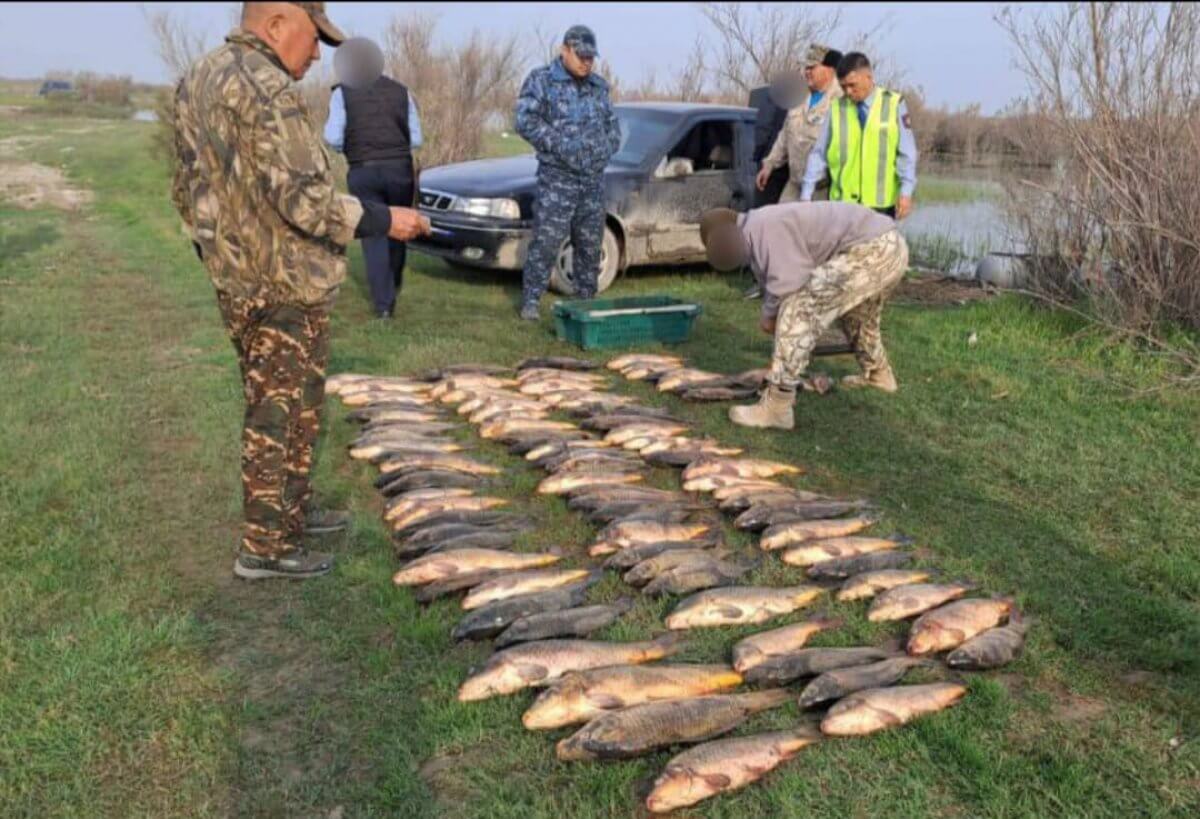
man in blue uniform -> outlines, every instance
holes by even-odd
[[[595,34],[586,26],[576,25],[567,30],[558,59],[531,72],[522,86],[516,109],[516,130],[536,150],[539,165],[534,234],[524,266],[521,319],[537,321],[539,302],[549,283],[551,270],[565,241],[569,239],[573,250],[573,284],[577,298],[595,297],[605,219],[603,170],[620,145],[621,134],[605,80],[592,72],[597,54]]]

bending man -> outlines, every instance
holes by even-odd
[[[891,393],[898,387],[882,343],[880,326],[883,304],[908,267],[908,247],[892,219],[859,205],[837,202],[779,204],[740,214],[728,209],[711,210],[702,217],[701,234],[711,266],[719,270],[732,270],[748,264],[765,292],[760,328],[776,338],[768,382],[757,405],[731,408],[730,419],[741,426],[791,429],[794,425],[795,392],[821,333],[838,319],[853,347],[863,375],[846,377],[842,382],[845,387],[872,386]]]

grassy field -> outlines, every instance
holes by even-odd
[[[306,584],[241,585],[230,577],[240,503],[236,462],[241,400],[236,368],[205,277],[180,234],[167,197],[164,166],[148,152],[152,125],[22,117],[0,118],[0,141],[21,135],[20,158],[63,167],[97,198],[84,215],[0,206],[0,464],[0,553],[8,560],[0,593],[0,798],[6,816],[312,816],[599,817],[640,815],[639,798],[668,755],[619,764],[559,764],[549,736],[528,734],[518,723],[527,695],[460,706],[454,689],[487,647],[450,645],[457,612],[447,601],[423,610],[389,583],[394,567],[367,469],[343,455],[353,430],[331,404],[316,481],[323,500],[355,511],[353,533],[330,544],[340,557],[334,576]],[[753,433],[729,426],[720,407],[696,407],[656,397],[720,439],[809,467],[803,486],[872,496],[887,511],[886,527],[915,536],[948,576],[971,576],[989,593],[1012,594],[1037,622],[1024,658],[1001,673],[974,675],[962,706],[896,732],[808,749],[757,787],[703,805],[688,816],[1194,816],[1200,807],[1200,569],[1200,402],[1193,394],[1132,395],[1128,388],[1154,385],[1158,363],[1092,337],[1064,317],[1000,297],[959,308],[890,306],[885,329],[903,388],[895,397],[844,393],[802,398],[794,434]],[[528,354],[571,351],[513,316],[518,284],[512,276],[464,276],[417,256],[393,324],[370,320],[358,249],[335,315],[332,371],[403,373],[464,360],[511,363]],[[684,353],[699,365],[728,371],[759,365],[769,353],[736,277],[647,271],[618,282],[619,294],[667,292],[700,301],[707,309]],[[559,544],[574,556],[593,534],[557,501],[529,495],[537,475],[490,445],[477,454],[510,468],[495,488],[545,524],[529,545]],[[639,638],[658,632],[667,604],[642,604],[604,637]],[[855,618],[823,643],[881,640],[899,632]],[[719,661],[738,633],[703,634],[683,657]],[[750,722],[749,729],[793,723],[800,714],[791,706]],[[772,563],[757,579],[795,578]],[[621,589],[609,579],[595,596],[614,597]],[[841,374],[851,365],[840,360],[820,364]]]

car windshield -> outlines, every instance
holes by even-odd
[[[643,111],[620,107],[615,110],[620,125],[621,143],[619,150],[611,159],[611,163],[626,165],[640,165],[651,151],[661,148],[663,142],[678,122],[677,118],[665,116],[660,112]]]

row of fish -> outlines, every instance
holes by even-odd
[[[806,709],[834,702],[820,723],[821,733],[840,736],[870,733],[952,705],[967,691],[957,681],[897,686],[912,668],[939,668],[939,664],[923,655],[950,650],[945,663],[952,668],[993,668],[1012,660],[1020,651],[1027,625],[1016,613],[1002,626],[1011,609],[1011,600],[958,600],[974,587],[968,583],[932,583],[930,572],[908,568],[913,555],[900,549],[908,539],[871,537],[860,534],[880,521],[866,501],[824,497],[783,485],[771,479],[800,471],[783,465],[706,455],[685,467],[682,477],[685,490],[711,493],[723,511],[735,515],[735,528],[761,532],[760,545],[764,551],[777,551],[784,563],[805,568],[812,580],[842,580],[836,596],[843,601],[874,597],[866,618],[874,623],[920,616],[910,632],[907,654],[870,647],[803,648],[809,636],[837,622],[819,619],[765,631],[742,640],[734,648],[734,670],[750,685],[782,686],[805,679],[798,703]],[[740,785],[727,772],[739,770],[738,755],[777,763],[817,738],[811,730],[713,742],[680,755],[668,765],[647,802],[651,810],[670,810]],[[793,612],[820,597],[826,590],[817,585],[785,588],[733,587],[705,590],[682,601],[666,620],[670,629],[762,623]],[[664,378],[676,361],[616,360],[609,365],[636,380]],[[707,758],[717,762],[709,772],[696,765]],[[576,746],[587,738],[583,733],[562,742]]]
[[[754,369],[731,375],[689,367],[683,359],[673,355],[629,354],[614,358],[605,365],[608,369],[617,372],[629,380],[652,383],[659,392],[669,392],[689,401],[728,401],[749,399],[757,396],[765,382],[769,371],[765,369]],[[802,379],[799,386],[802,390],[824,394],[832,388],[832,380],[825,374],[816,374]]]
[[[1025,628],[1006,601],[961,601],[971,584],[933,584],[930,572],[911,567],[905,540],[864,536],[879,519],[865,500],[827,498],[774,480],[801,472],[795,466],[739,457],[741,450],[691,436],[687,425],[666,413],[606,392],[594,364],[570,358],[523,362],[516,371],[467,367],[429,373],[425,382],[398,381],[392,390],[366,379],[345,384],[357,418],[368,426],[350,454],[387,465],[379,479],[401,556],[412,560],[396,573],[396,582],[415,586],[419,600],[462,591],[466,616],[455,630],[456,638],[495,637],[497,651],[459,690],[464,702],[544,687],[522,720],[530,730],[580,726],[556,746],[563,760],[630,757],[673,745],[702,743],[670,760],[646,801],[653,812],[669,811],[747,785],[822,736],[870,733],[954,704],[966,690],[960,683],[896,685],[912,669],[939,665],[923,655],[954,648],[946,660],[953,668],[993,667],[1018,653]],[[468,459],[466,445],[444,438],[444,405],[456,405],[485,439],[497,441],[549,473],[537,491],[566,497],[568,506],[604,527],[589,552],[648,594],[688,595],[666,620],[670,633],[649,642],[617,643],[575,639],[613,622],[633,606],[630,598],[588,606],[585,593],[602,575],[593,568],[561,568],[559,553],[517,554],[509,548],[532,524],[507,510],[505,500],[477,494],[494,468]],[[882,621],[921,615],[910,636],[909,654],[872,648],[805,648],[807,638],[838,623],[823,617],[754,634],[734,645],[732,666],[659,663],[683,648],[680,629],[768,622],[809,605],[829,590],[817,584],[778,588],[733,585],[758,561],[736,556],[724,545],[718,510],[733,515],[737,529],[761,532],[760,545],[821,583],[837,579],[839,601],[874,598],[867,619]],[[756,713],[795,699],[783,686],[804,679],[798,702],[807,709],[833,703],[815,731],[814,727],[720,740]],[[699,388],[694,371],[666,379],[666,362],[642,359],[609,368],[659,381],[665,392]],[[645,486],[647,464],[684,467],[682,493]],[[550,417],[563,410],[583,419],[578,425]],[[737,694],[742,684],[771,687]],[[385,457],[384,444],[406,444]]]

